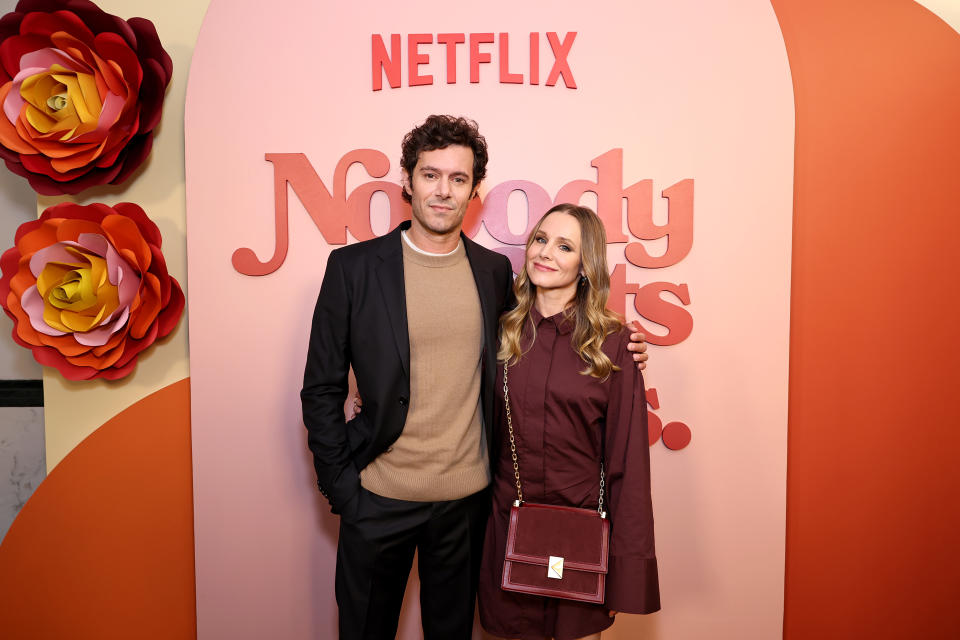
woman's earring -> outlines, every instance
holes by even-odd
[[[585,275],[584,274],[580,274],[579,283],[581,285],[587,285],[588,281]]]

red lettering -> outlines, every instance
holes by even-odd
[[[345,240],[345,230],[346,212],[337,209],[335,202],[304,154],[265,154],[265,159],[274,164],[275,236],[275,247],[273,256],[266,262],[261,262],[250,248],[239,248],[234,253],[232,259],[235,270],[246,275],[266,275],[278,269],[285,259],[289,244],[287,185],[291,184],[303,204],[310,213],[310,205],[327,205],[330,210],[318,220],[314,219],[325,239],[329,242],[342,238],[341,245]],[[343,231],[342,236],[338,231],[338,227]]]
[[[662,422],[658,416],[651,411],[648,411],[648,445],[652,446],[661,439],[663,428]]]
[[[469,203],[464,218],[462,225],[462,232],[469,238],[474,238],[479,230],[483,220],[483,202],[477,194]]]
[[[690,443],[692,436],[690,429],[684,422],[672,421],[664,426],[662,432],[662,440],[665,446],[669,449],[675,451],[685,448]]]
[[[480,44],[489,43],[494,43],[494,33],[470,33],[470,49],[469,53],[470,61],[470,83],[479,83],[480,79],[479,74],[479,67],[481,63],[488,63],[492,60],[490,53],[481,53],[479,48]]]
[[[246,275],[260,276],[275,272],[285,260],[289,245],[288,202],[288,185],[292,187],[310,217],[328,244],[345,244],[347,228],[357,239],[373,237],[369,220],[369,200],[377,190],[386,193],[391,204],[391,224],[403,219],[406,211],[398,185],[386,182],[375,182],[355,189],[348,202],[345,192],[347,171],[355,163],[361,164],[372,177],[383,177],[389,171],[389,160],[382,152],[368,149],[358,149],[345,154],[337,164],[334,173],[332,196],[304,154],[300,153],[265,154],[265,159],[274,164],[274,193],[275,247],[273,256],[266,262],[260,260],[250,248],[239,248],[233,253],[232,262],[235,270]],[[357,213],[365,199],[367,204],[366,219]]]
[[[465,42],[465,37],[463,33],[444,33],[437,36],[437,43],[446,45],[446,80],[447,84],[456,84],[456,62],[457,58],[456,49],[456,44],[461,44]]]
[[[649,388],[645,390],[646,401],[651,410],[648,411],[648,443],[651,447],[660,439],[662,431],[662,421],[652,410],[659,409],[659,401],[657,389],[653,388]]]
[[[665,346],[678,344],[690,336],[693,328],[693,319],[690,313],[682,307],[662,299],[661,294],[666,292],[672,294],[685,306],[691,303],[687,284],[676,284],[665,282],[653,282],[639,288],[635,295],[634,302],[635,309],[642,317],[667,329],[667,333],[661,336],[653,333],[646,328],[643,322],[638,323],[644,328],[647,341],[651,344]]]
[[[616,264],[610,275],[610,289],[608,301],[608,308],[623,317],[626,317],[626,299],[627,295],[635,295],[639,288],[638,284],[626,283],[625,266],[622,264]]]
[[[686,257],[691,249],[693,240],[693,203],[694,181],[686,178],[662,191],[662,197],[667,199],[668,214],[666,225],[656,225],[653,220],[652,201],[652,181],[646,181],[644,192],[638,192],[635,200],[628,208],[628,227],[632,235],[643,240],[654,240],[667,237],[667,249],[662,256],[651,256],[642,243],[636,242],[629,243],[625,249],[625,256],[628,261],[639,267],[654,268],[666,267],[676,264]]]
[[[390,88],[399,88],[401,83],[401,56],[400,49],[401,43],[399,34],[391,34],[391,55],[387,54],[385,43],[379,34],[372,34],[372,77],[373,91],[382,90],[382,77],[385,72]]]
[[[597,197],[597,213],[603,222],[607,235],[607,242],[626,242],[629,238],[622,232],[622,201],[626,199],[628,210],[637,203],[649,202],[649,192],[652,182],[648,180],[638,182],[624,190],[622,186],[623,149],[613,149],[591,160],[591,166],[597,170],[597,181],[577,180],[568,183],[561,188],[554,201],[555,204],[566,202],[578,203],[585,192],[595,193]]]
[[[499,82],[503,84],[524,84],[525,78],[524,73],[511,71],[510,64],[510,34],[506,32],[469,33],[469,41],[466,33],[443,33],[435,34],[415,33],[407,34],[407,86],[433,85],[434,74],[421,74],[420,67],[430,63],[430,51],[421,46],[435,43],[445,48],[446,71],[446,84],[455,84],[457,79],[457,46],[469,42],[469,83],[480,83],[480,65],[493,63],[494,51],[482,50],[481,45],[497,43]],[[391,88],[399,88],[402,82],[401,69],[403,53],[401,49],[401,34],[390,34],[389,53],[382,34],[371,34],[371,53],[372,87],[374,91],[382,90],[385,75]],[[566,32],[562,39],[557,32],[545,33],[554,58],[545,86],[555,86],[561,77],[566,88],[577,89],[569,59],[577,32]],[[529,32],[529,85],[540,85],[540,32]]]
[[[463,225],[464,233],[473,238],[484,223],[493,239],[510,246],[501,251],[511,259],[516,270],[520,268],[527,236],[539,218],[553,203],[578,202],[587,191],[597,195],[597,211],[606,228],[609,242],[625,242],[630,238],[622,232],[623,206],[625,202],[629,230],[643,241],[667,237],[667,249],[663,256],[650,256],[641,242],[631,242],[625,246],[625,255],[629,262],[646,269],[674,265],[690,252],[693,234],[693,179],[682,180],[661,192],[667,201],[668,221],[663,225],[654,225],[652,215],[652,180],[642,180],[623,188],[622,149],[613,149],[591,160],[591,165],[597,172],[597,181],[575,180],[563,185],[554,199],[536,183],[520,180],[507,181],[495,186],[482,202],[478,197],[469,205]],[[381,179],[367,182],[345,195],[347,170],[354,164],[361,163],[372,178],[382,178],[390,169],[389,159],[379,151],[363,149],[349,152],[335,165],[332,195],[303,154],[266,154],[265,158],[274,165],[275,220],[276,242],[273,257],[261,262],[250,248],[236,249],[233,263],[239,272],[249,275],[263,275],[279,268],[287,253],[288,185],[292,188],[327,242],[331,244],[345,244],[348,229],[357,240],[373,238],[370,207],[375,193],[382,193],[388,198],[390,227],[409,217],[409,206],[403,202],[399,185]],[[685,305],[689,303],[686,285],[657,284],[644,287],[626,281],[623,265],[618,265],[611,276],[611,308],[624,315],[626,295],[634,295],[636,309],[645,319],[668,327],[668,336],[651,336],[652,344],[673,344],[686,338],[692,329],[692,319],[684,309],[660,299],[659,293],[670,292]],[[523,228],[516,232],[510,229],[508,207],[512,193],[521,191],[525,204]]]
[[[530,46],[529,45],[530,55],[530,62],[529,66],[530,74],[530,85],[539,85],[539,33],[535,32],[531,32],[529,36]]]
[[[509,33],[499,33],[499,55],[500,77],[500,83],[522,84],[523,80],[523,75],[518,73],[511,73],[509,70]]]
[[[571,70],[567,61],[567,57],[578,32],[570,32],[566,34],[562,43],[558,39],[556,32],[548,32],[547,37],[555,58],[553,66],[546,82],[546,86],[554,86],[559,76],[563,77],[564,83],[567,88],[577,89],[577,87]]]
[[[648,411],[648,445],[652,446],[661,439],[666,447],[671,450],[679,450],[685,448],[691,440],[691,430],[684,422],[672,421],[664,425],[659,417],[653,411]],[[652,410],[660,408],[657,390],[649,387],[646,391],[647,403]]]
[[[607,306],[613,311],[625,317],[626,299],[628,295],[634,295],[634,308],[643,318],[660,325],[667,329],[666,335],[658,335],[651,332],[643,322],[639,322],[649,344],[664,346],[678,344],[687,338],[692,333],[693,319],[690,313],[685,309],[661,298],[660,294],[665,291],[677,297],[683,305],[690,305],[688,285],[684,284],[677,285],[665,282],[656,282],[641,286],[626,281],[626,267],[622,264],[616,264],[610,276],[610,294]]]
[[[433,85],[433,75],[419,75],[419,66],[429,62],[429,55],[419,53],[419,44],[431,44],[433,39],[431,34],[408,34],[408,86]]]
[[[646,400],[651,409],[656,410],[660,408],[659,397],[658,392],[656,388],[649,388],[645,390]]]

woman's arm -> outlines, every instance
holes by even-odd
[[[611,374],[609,400],[607,409],[604,448],[606,484],[606,509],[611,522],[610,552],[605,604],[609,609],[630,613],[649,613],[659,610],[660,604],[651,495],[647,409],[642,374],[632,364],[632,359],[625,347],[629,336],[623,331],[615,354],[620,371]]]

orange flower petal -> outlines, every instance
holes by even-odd
[[[130,330],[132,335],[137,338],[142,338],[153,323],[162,307],[161,303],[159,279],[153,273],[144,273],[142,278],[141,299],[142,305],[135,317]]]
[[[102,221],[101,225],[111,243],[122,253],[129,263],[145,273],[149,269],[152,258],[152,253],[141,232],[134,221],[124,216],[114,214],[108,216]]]
[[[40,344],[53,347],[66,356],[77,356],[87,352],[90,348],[76,342],[71,335],[57,336],[51,336],[37,332]]]

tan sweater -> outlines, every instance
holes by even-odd
[[[395,443],[361,472],[361,483],[364,488],[382,496],[409,501],[439,501],[463,498],[485,488],[491,479],[482,425],[481,391],[482,314],[476,286],[462,243],[453,254],[437,256],[418,253],[402,241],[404,277],[411,366],[410,399],[407,418],[402,433]]]

